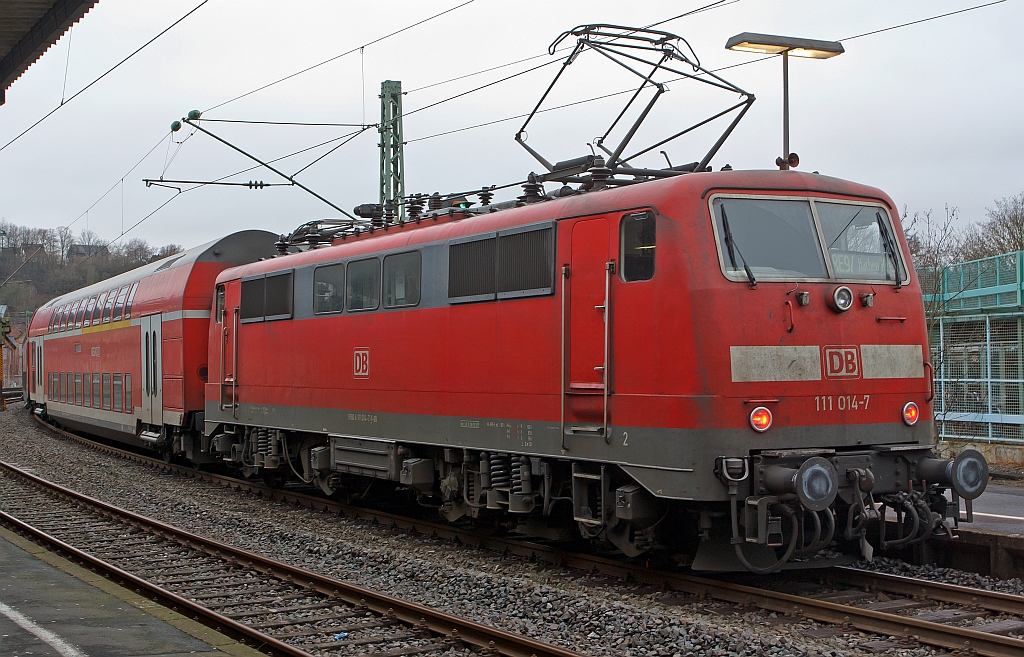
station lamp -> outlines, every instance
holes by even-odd
[[[839,41],[827,41],[744,32],[730,38],[725,45],[729,50],[771,54],[781,54],[783,63],[783,156],[776,161],[781,170],[785,170],[799,163],[799,158],[790,152],[789,139],[789,104],[788,61],[789,55],[815,59],[826,59],[842,54],[845,50]]]

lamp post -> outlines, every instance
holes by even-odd
[[[729,38],[725,47],[730,50],[782,55],[783,65],[783,156],[775,162],[783,171],[799,164],[799,158],[790,152],[789,135],[789,84],[788,61],[789,55],[815,59],[827,59],[843,53],[844,49],[839,41],[826,41],[745,32]]]

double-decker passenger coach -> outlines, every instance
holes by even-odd
[[[188,429],[196,427],[196,414],[203,411],[203,382],[207,377],[206,353],[213,279],[225,268],[274,254],[275,235],[262,231],[242,231],[50,300],[32,316],[26,353],[27,399],[41,411],[66,426],[131,443],[146,445],[169,455],[174,450],[190,449]]]

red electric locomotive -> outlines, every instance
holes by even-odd
[[[516,520],[521,531],[558,537],[571,525],[634,556],[659,545],[696,551],[696,567],[772,568],[838,540],[858,544],[864,536],[885,544],[924,540],[954,512],[940,491],[971,500],[985,488],[987,465],[977,452],[944,461],[933,456],[932,384],[921,294],[892,200],[879,190],[813,173],[732,171],[694,174],[500,209],[496,206],[434,210],[412,222],[336,239],[334,244],[226,270],[219,275],[211,331],[205,424],[211,451],[245,472],[288,471],[331,492],[377,479],[406,487],[449,520],[502,516]],[[914,530],[898,538],[879,535],[885,505],[906,513]]]

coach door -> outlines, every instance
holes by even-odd
[[[161,328],[162,316],[158,314],[141,318],[142,339],[141,344],[143,370],[142,375],[142,401],[141,422],[159,426],[163,424],[162,411],[162,351]]]
[[[611,335],[609,330],[611,279],[615,266],[611,256],[608,221],[603,217],[578,221],[571,228],[571,249],[569,269],[562,272],[563,298],[563,324],[566,334],[563,344],[568,353],[563,362],[563,436],[584,435],[607,437],[609,424],[609,360]]]

